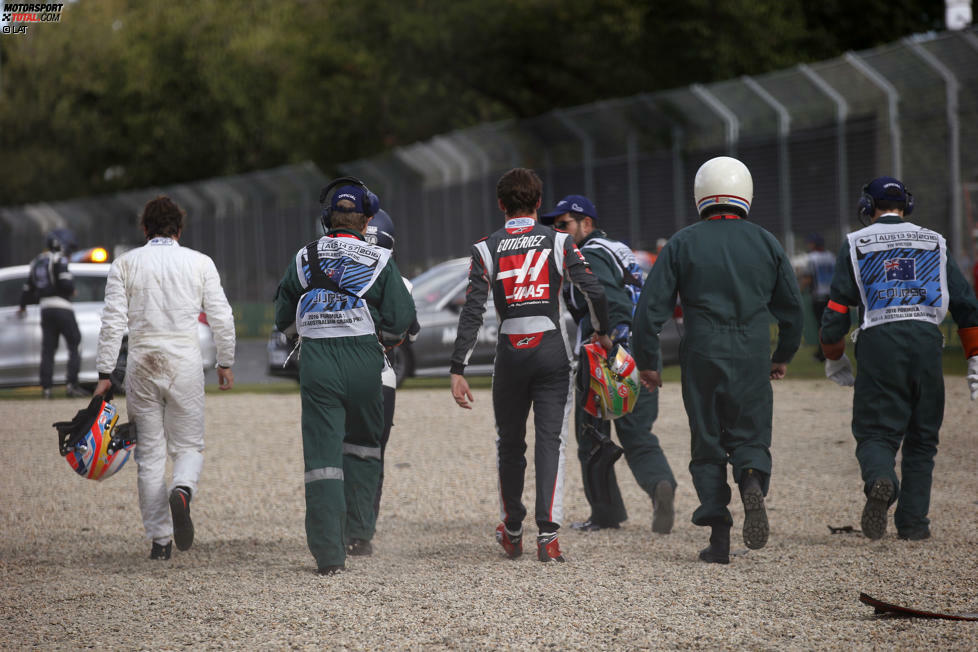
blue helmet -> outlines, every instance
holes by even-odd
[[[395,242],[395,230],[393,222],[387,212],[382,209],[378,209],[377,213],[373,216],[367,226],[365,237],[368,243],[377,245],[388,249],[393,250]]]

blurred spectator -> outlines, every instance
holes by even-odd
[[[71,301],[75,291],[73,278],[68,268],[69,256],[77,247],[74,233],[67,229],[56,229],[46,236],[46,249],[31,262],[28,280],[23,288],[18,316],[22,318],[26,315],[26,305],[35,301],[39,302],[42,333],[40,380],[43,398],[52,398],[54,360],[59,341],[63,336],[68,350],[68,360],[66,374],[66,396],[71,397],[81,397],[89,395],[77,385],[80,366],[79,348],[81,337]]]
[[[811,304],[816,324],[821,324],[822,316],[827,305],[835,262],[835,256],[825,250],[823,237],[817,233],[811,233],[806,239],[808,251],[805,269],[801,278],[801,288],[810,290],[811,296]],[[814,356],[816,360],[822,362],[826,359],[819,344],[817,346]]]

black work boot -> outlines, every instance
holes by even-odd
[[[867,500],[862,513],[861,524],[863,535],[872,540],[877,540],[883,537],[886,531],[888,516],[887,512],[891,501],[894,495],[894,486],[891,480],[886,478],[878,478],[874,482],[867,496]]]
[[[674,521],[674,489],[671,483],[667,480],[663,480],[658,482],[654,490],[652,502],[653,506],[652,531],[657,534],[670,534],[673,527]]]
[[[710,545],[699,552],[699,560],[709,563],[729,564],[730,560],[729,556],[730,542],[730,525],[723,524],[712,526],[712,532],[710,538]]]
[[[317,568],[317,574],[324,576],[334,575],[344,571],[346,566],[343,563],[338,565],[330,565],[322,567]]]
[[[569,526],[574,530],[584,532],[592,532],[607,529],[619,529],[621,524],[603,524],[596,522],[591,518],[582,522],[574,522]]]
[[[749,469],[744,472],[740,486],[741,496],[745,511],[743,530],[743,539],[746,546],[750,549],[761,549],[766,545],[769,535],[769,526],[764,501],[764,497],[760,477],[754,469]]]
[[[171,558],[172,548],[172,540],[164,546],[153,541],[150,559],[153,560],[168,560]]]
[[[353,556],[371,556],[373,551],[371,541],[365,539],[353,538],[347,543],[346,548],[347,554]]]

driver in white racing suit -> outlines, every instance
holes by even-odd
[[[203,310],[211,327],[217,350],[218,376],[221,390],[232,389],[235,343],[233,316],[212,258],[177,243],[183,228],[184,211],[168,197],[160,196],[147,203],[139,220],[148,242],[124,254],[113,263],[108,276],[96,364],[100,379],[95,393],[101,395],[111,388],[110,374],[115,367],[122,341],[128,327],[128,361],[125,381],[128,417],[137,429],[136,457],[140,508],[147,537],[153,541],[151,559],[170,559],[173,538],[181,551],[192,546],[194,532],[189,510],[189,502],[195,494],[203,462],[204,434],[204,376],[197,332],[197,321]],[[165,474],[167,451],[172,459],[173,478],[168,489]]]

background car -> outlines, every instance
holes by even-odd
[[[40,308],[36,303],[27,306],[25,317],[18,316],[21,292],[29,273],[28,264],[0,269],[0,366],[0,387],[9,387],[38,385],[41,350]],[[81,335],[79,351],[81,359],[79,382],[86,385],[94,385],[99,380],[95,365],[97,343],[100,330],[106,279],[111,265],[103,263],[69,263],[69,269],[74,277],[75,293],[72,302]],[[205,314],[201,313],[198,319],[198,336],[205,371],[214,367],[216,359],[216,348]],[[55,355],[54,384],[65,384],[67,358],[67,350],[62,337]],[[119,362],[124,370],[128,342],[124,339]]]

